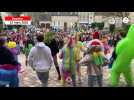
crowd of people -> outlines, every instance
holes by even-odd
[[[110,34],[102,35],[99,31],[95,30],[91,33],[75,32],[77,33],[71,34],[66,34],[63,32],[51,32],[54,34],[51,38],[51,42],[47,42],[45,41],[46,35],[49,33],[37,32],[35,36],[31,35],[31,33],[25,30],[26,31],[16,31],[18,32],[12,31],[8,31],[6,35],[5,34],[1,34],[0,39],[0,86],[4,86],[8,84],[9,84],[10,87],[18,87],[19,85],[19,80],[18,73],[21,72],[21,64],[18,59],[18,55],[22,53],[25,55],[26,59],[25,64],[30,66],[35,71],[36,71],[38,77],[41,82],[43,87],[48,87],[49,71],[50,71],[52,66],[55,66],[58,75],[58,79],[62,84],[60,85],[65,86],[69,79],[72,80],[72,85],[76,87],[76,79],[78,76],[78,80],[81,85],[81,66],[87,66],[88,86],[93,87],[94,85],[94,81],[97,81],[99,86],[102,87],[103,85],[103,67],[108,65],[110,69],[113,62],[116,57],[115,50],[113,53],[110,60],[105,56],[110,53],[111,48],[114,48],[119,40],[120,40],[124,37],[124,33]],[[62,60],[61,64],[58,63],[57,57]]]

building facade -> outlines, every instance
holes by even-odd
[[[78,16],[51,16],[51,20],[53,28],[54,27],[58,27],[62,29],[64,28],[65,24],[66,24],[68,28],[71,28],[74,24],[78,22]]]
[[[80,25],[81,24],[90,24],[94,22],[94,12],[78,12],[78,17]]]
[[[44,22],[46,24],[48,21],[50,25],[51,26],[57,28],[64,29],[66,27],[67,28],[71,28],[72,26],[75,22],[78,22],[78,12],[45,12],[44,15],[43,13],[41,17],[40,15],[40,22]]]
[[[134,12],[129,12],[129,19],[131,24],[134,24]]]

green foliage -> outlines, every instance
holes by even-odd
[[[97,27],[100,29],[98,30],[102,30],[104,27],[104,22],[100,23],[95,22],[91,24],[91,28],[93,28],[93,29]]]
[[[101,30],[104,28],[104,22],[100,23],[98,23],[98,27],[100,31]]]
[[[91,24],[91,28],[93,28],[93,29],[97,27],[97,23],[95,22]]]
[[[55,33],[53,32],[49,32],[45,34],[44,38],[44,42],[48,44],[52,42],[51,41],[54,39]]]

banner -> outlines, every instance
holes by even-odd
[[[31,17],[32,16],[21,16],[17,17],[11,16],[5,16],[4,21],[5,24],[8,25],[31,25],[31,20],[32,22]]]

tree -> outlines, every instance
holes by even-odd
[[[97,23],[95,22],[91,24],[91,28],[93,28],[93,29],[97,27]]]
[[[102,30],[104,27],[104,22],[100,23],[95,22],[91,24],[91,28],[93,28],[93,29],[97,27],[100,29],[98,30]]]
[[[115,25],[114,24],[110,24],[110,29],[109,29],[112,34],[115,30]]]
[[[104,22],[100,23],[97,23],[97,28],[98,26],[99,30],[102,30],[104,27]]]
[[[51,43],[51,42],[53,39],[55,35],[55,33],[53,32],[47,32],[44,37],[44,42],[47,44]]]

